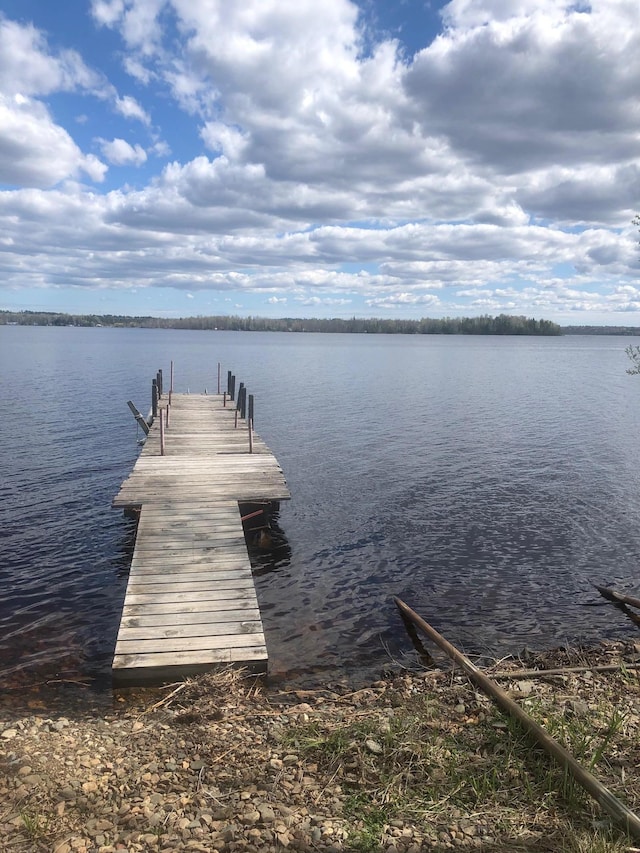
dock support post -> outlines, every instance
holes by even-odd
[[[247,399],[247,390],[246,385],[243,389],[242,398],[240,402],[240,414],[242,419],[246,419]]]
[[[231,379],[230,398],[232,401],[235,400],[235,393],[236,379],[235,375],[232,374]]]
[[[160,400],[161,396],[162,398],[163,388],[162,375],[162,371],[160,368],[157,373],[158,396]]]
[[[249,418],[248,423],[249,445],[249,453],[253,454],[253,424],[251,418]]]
[[[221,366],[220,362],[218,362],[217,369],[217,394],[220,395],[221,391]]]
[[[231,384],[232,374],[231,370],[227,370],[227,392],[231,398]]]
[[[173,360],[171,360],[170,365],[170,387],[169,391],[170,397],[173,390],[174,370],[174,364]]]
[[[254,421],[254,395],[249,393],[248,398],[248,418],[252,425]]]
[[[162,411],[160,413],[160,452],[161,456],[165,456],[165,438],[164,417]]]
[[[152,417],[155,419],[158,413],[158,393],[157,378],[152,381]]]
[[[242,417],[242,400],[245,388],[244,382],[240,382],[237,398],[237,403],[236,407],[240,412],[240,417]]]

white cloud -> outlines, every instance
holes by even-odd
[[[230,160],[237,160],[243,152],[247,145],[247,136],[240,131],[221,122],[207,122],[201,130],[201,137],[209,149],[219,154],[223,154]]]
[[[92,0],[91,7],[92,14],[97,22],[102,25],[108,26],[112,26],[122,17],[125,7],[125,0]]]
[[[457,26],[418,54],[412,67],[406,72],[404,84],[411,107],[409,114],[428,133],[445,134],[454,150],[480,167],[488,167],[498,174],[513,175],[563,164],[567,167],[631,161],[640,156],[635,99],[640,77],[640,37],[636,5],[630,0],[594,0],[589,10],[563,2],[475,3],[467,0],[447,6],[448,18]]]
[[[67,178],[85,174],[95,181],[102,181],[107,168],[95,156],[83,154],[66,131],[52,121],[47,109],[40,102],[22,97],[8,98],[0,94],[0,182],[13,186],[50,187]]]
[[[162,140],[157,140],[149,149],[151,153],[158,157],[164,158],[168,157],[171,153],[170,147],[166,141]]]
[[[123,60],[123,65],[127,73],[137,81],[145,85],[149,85],[154,78],[153,72],[140,60],[127,55]]]
[[[105,85],[102,77],[85,65],[79,53],[73,50],[64,50],[57,53],[51,52],[45,36],[31,24],[23,25],[5,18],[0,13],[0,91],[8,96],[19,94],[30,96],[39,96],[58,91],[67,91],[100,89]]]
[[[145,54],[151,52],[157,45],[161,37],[161,29],[158,20],[158,15],[165,4],[165,0],[91,0],[91,13],[98,24],[109,27],[119,27],[128,46],[137,48]]]
[[[432,307],[437,306],[441,303],[439,297],[433,294],[422,294],[401,292],[398,293],[367,299],[366,304],[370,307],[376,309],[395,309],[409,306]]]
[[[116,138],[110,141],[104,140],[100,140],[101,149],[104,156],[109,162],[115,165],[125,165],[129,164],[138,166],[147,161],[147,155],[144,149],[138,144],[132,145],[120,138]]]
[[[150,125],[150,117],[135,99],[130,96],[124,96],[122,97],[116,97],[114,105],[116,112],[127,118],[136,119],[146,125]]]

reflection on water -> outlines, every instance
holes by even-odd
[[[398,595],[451,640],[471,654],[495,654],[605,638],[635,636],[638,628],[613,607],[583,607],[595,598],[591,580],[639,594],[640,492],[637,487],[640,453],[637,429],[640,383],[626,375],[625,338],[503,339],[212,333],[141,330],[0,328],[1,390],[7,402],[0,424],[0,680],[5,690],[23,691],[27,686],[85,681],[108,689],[111,661],[135,534],[135,522],[110,508],[111,500],[137,457],[136,425],[125,404],[131,398],[142,411],[148,407],[150,378],[173,358],[176,390],[211,388],[218,362],[244,380],[256,398],[256,427],[282,463],[293,497],[271,521],[269,548],[250,537],[250,550],[274,678],[311,680],[319,676],[369,678],[394,659],[417,664],[420,658],[391,599]]]

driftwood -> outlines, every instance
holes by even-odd
[[[588,672],[613,672],[626,670],[634,670],[640,668],[640,662],[633,662],[621,661],[615,664],[597,665],[591,666],[563,667],[546,669],[516,670],[505,670],[495,671],[491,673],[491,678],[509,679],[513,680],[543,678],[547,676],[561,676],[567,674],[576,674]]]
[[[636,608],[640,608],[640,599],[620,593],[613,589],[593,584],[593,585],[604,598],[616,604],[623,605],[627,605]]]
[[[619,800],[591,773],[580,764],[569,751],[547,733],[545,729],[534,720],[498,685],[482,672],[465,656],[400,599],[395,596],[394,600],[402,615],[418,627],[452,659],[463,669],[473,683],[494,699],[501,710],[518,720],[523,727],[563,768],[569,772],[584,789],[588,792],[628,835],[640,841],[640,818]]]

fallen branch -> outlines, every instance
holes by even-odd
[[[620,801],[591,773],[579,764],[570,752],[547,733],[545,729],[534,720],[498,685],[482,672],[464,655],[399,598],[393,598],[401,613],[418,627],[451,658],[460,666],[472,681],[494,699],[502,710],[519,721],[523,727],[564,769],[569,771],[579,784],[588,792],[628,835],[640,841],[640,818]]]
[[[573,667],[565,667],[549,669],[519,670],[503,670],[492,672],[490,677],[503,679],[507,678],[512,679],[532,679],[540,677],[577,673],[592,672],[609,672],[622,671],[626,669],[636,669],[640,668],[640,662],[633,663],[624,661],[615,664]]]
[[[640,608],[640,599],[620,593],[611,588],[600,586],[594,583],[593,585],[604,598],[616,604],[624,604],[636,608]]]

